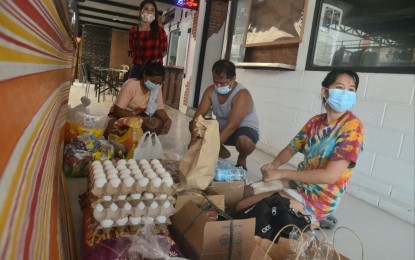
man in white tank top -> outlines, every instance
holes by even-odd
[[[230,152],[226,149],[224,145],[233,145],[239,153],[236,166],[241,166],[246,170],[246,164],[247,156],[251,154],[256,148],[256,144],[259,138],[259,126],[254,104],[252,97],[248,90],[244,88],[241,84],[236,81],[236,71],[235,66],[232,62],[225,60],[219,60],[213,66],[212,70],[213,80],[213,84],[206,89],[199,105],[189,126],[192,135],[191,146],[195,140],[194,131],[191,130],[195,128],[195,119],[200,115],[204,118],[211,107],[219,124],[220,132],[220,139],[221,147],[219,155],[220,158],[226,158],[230,157]]]

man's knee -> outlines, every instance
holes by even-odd
[[[238,151],[247,153],[251,153],[255,150],[256,146],[256,145],[248,136],[244,135],[240,135],[237,139],[235,145],[235,147]]]

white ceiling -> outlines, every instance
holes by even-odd
[[[119,30],[128,31],[130,27],[136,25],[138,14],[138,8],[141,1],[137,0],[115,0],[111,1],[93,0],[77,0],[77,4],[79,23],[80,25],[85,24],[89,24],[113,28]],[[160,14],[173,6],[168,4],[155,1]]]

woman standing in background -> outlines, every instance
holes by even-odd
[[[158,10],[154,1],[150,0],[145,0],[140,4],[139,11],[138,26],[132,27],[129,32],[129,49],[130,47],[129,55],[132,55],[133,59],[133,63],[129,78],[137,78],[139,72],[143,65],[151,61],[163,63],[163,58],[167,53],[168,45],[166,33],[163,28],[159,26],[157,16]]]

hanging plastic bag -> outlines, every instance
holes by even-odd
[[[162,146],[159,139],[158,138],[156,133],[151,133],[148,131],[144,133],[144,134],[140,139],[138,144],[135,150],[134,151],[134,159],[165,159]]]

